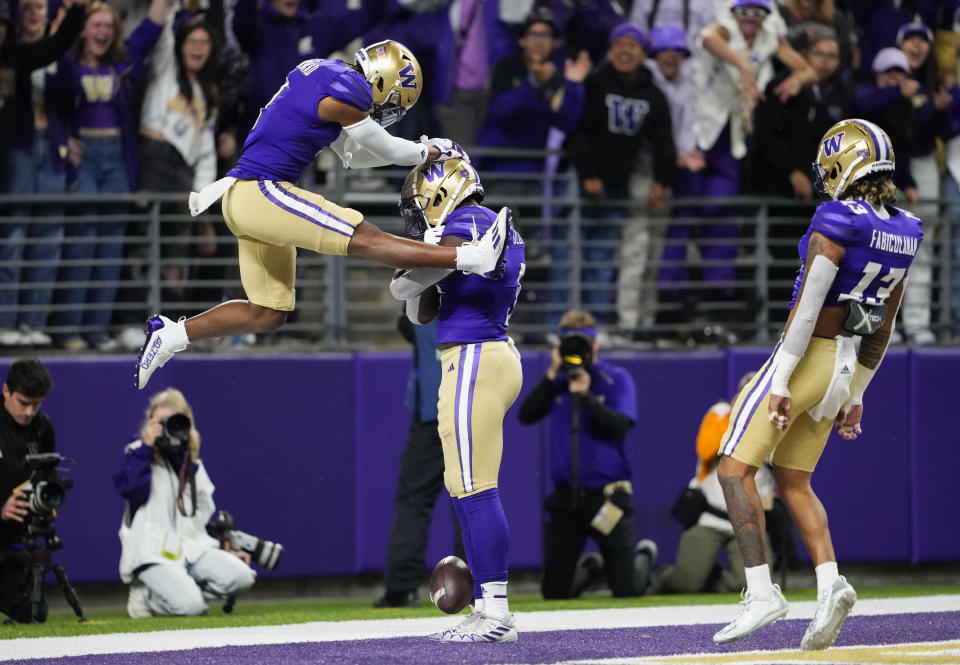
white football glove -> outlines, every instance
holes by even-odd
[[[445,227],[441,224],[436,226],[428,226],[423,235],[423,241],[428,244],[433,245],[439,245]]]
[[[449,139],[443,138],[429,138],[425,135],[420,136],[420,142],[431,148],[437,148],[440,154],[436,161],[443,161],[458,158],[468,163],[470,159],[465,150],[455,142]]]

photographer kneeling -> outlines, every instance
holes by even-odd
[[[249,566],[249,554],[221,550],[219,541],[208,535],[206,525],[215,512],[213,497],[214,487],[198,454],[200,437],[193,425],[192,411],[181,391],[171,388],[154,396],[150,401],[140,439],[126,445],[122,470],[114,476],[114,486],[127,502],[119,534],[122,545],[120,572],[123,582],[131,584],[127,609],[132,619],[152,616],[197,616],[208,611],[204,597],[228,597],[248,589],[254,584],[257,575]]]
[[[20,487],[32,476],[26,460],[27,455],[54,452],[55,442],[53,425],[48,416],[39,410],[53,383],[45,366],[38,359],[19,359],[10,365],[2,391],[2,409],[0,413],[0,498],[3,502],[0,512],[0,611],[16,621],[24,623],[31,622],[31,606],[26,587],[29,576],[30,557],[23,544],[26,536],[24,521],[29,511],[29,499]],[[36,620],[41,622],[45,620],[47,612],[46,599],[41,599]]]
[[[637,416],[636,385],[627,371],[597,359],[598,347],[594,316],[581,310],[566,311],[560,322],[560,343],[552,350],[552,362],[544,377],[523,400],[518,414],[522,424],[533,424],[549,414],[549,461],[554,490],[544,503],[550,519],[545,526],[542,595],[548,599],[568,598],[578,596],[602,570],[615,597],[643,595],[656,557],[656,545],[647,539],[634,545],[631,470],[624,451],[624,441]],[[578,559],[589,536],[598,544],[601,554],[591,554]]]

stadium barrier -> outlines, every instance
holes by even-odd
[[[814,208],[815,202],[752,197],[673,200],[666,211],[652,213],[646,209],[642,179],[635,181],[630,200],[601,202],[601,213],[623,207],[627,215],[621,220],[588,219],[592,207],[579,196],[573,171],[525,173],[483,173],[489,207],[512,206],[526,242],[527,266],[524,287],[511,327],[523,339],[542,340],[567,308],[585,306],[607,322],[616,342],[656,339],[681,343],[714,330],[714,341],[767,344],[778,335],[784,319],[798,262],[795,248]],[[140,326],[149,313],[191,314],[243,293],[236,265],[236,245],[216,207],[195,220],[185,212],[185,194],[144,193],[100,196],[72,195],[0,196],[0,226],[7,234],[18,225],[67,225],[63,246],[102,239],[77,237],[76,232],[83,224],[123,222],[124,234],[113,240],[124,245],[121,257],[27,262],[0,258],[0,294],[24,287],[8,276],[26,266],[60,265],[118,266],[122,271],[117,286],[112,333]],[[343,259],[301,251],[297,268],[297,307],[283,331],[330,349],[402,347],[393,325],[400,307],[386,292],[391,270],[353,257]],[[921,201],[932,270],[910,272],[914,285],[930,284],[931,327],[942,344],[955,340],[960,313],[960,201]],[[393,233],[404,233],[396,206],[405,169],[353,171],[334,167],[309,173],[305,185],[342,204],[360,209],[370,221]],[[26,308],[49,310],[47,332],[64,337],[91,330],[58,323],[58,312],[100,308],[98,304],[67,305],[57,302],[49,306],[0,303],[0,315]],[[545,151],[470,150],[476,156],[544,157]],[[732,279],[703,281],[704,269],[731,267]],[[730,259],[704,259],[704,253],[721,246],[736,247]],[[736,227],[736,235],[710,238],[709,228]],[[60,281],[43,285],[93,287],[104,283]],[[19,241],[24,246],[62,241],[28,236]],[[669,233],[683,226],[691,227],[690,240]],[[680,250],[668,260],[662,258],[665,245]],[[657,276],[673,271],[668,289]],[[179,271],[186,280],[172,278]]]
[[[411,418],[403,399],[411,358],[409,352],[216,355],[186,352],[157,373],[143,393],[134,389],[132,356],[44,357],[55,384],[43,407],[55,424],[58,449],[77,463],[67,474],[76,481],[55,523],[66,546],[54,555],[75,582],[117,581],[120,548],[117,534],[124,505],[112,486],[112,474],[119,469],[123,446],[137,436],[150,395],[170,385],[182,389],[193,406],[202,441],[201,453],[216,486],[216,505],[233,513],[239,529],[285,545],[284,558],[276,572],[261,574],[288,577],[336,576],[381,571],[384,564],[399,460]],[[834,542],[840,561],[911,563],[960,560],[954,517],[960,513],[960,495],[951,489],[960,460],[952,409],[946,405],[960,371],[960,349],[917,349],[892,348],[867,394],[862,438],[849,442],[832,435],[813,481],[828,510]],[[740,375],[761,365],[770,348],[745,347],[710,351],[608,352],[603,357],[630,370],[638,385],[638,419],[625,444],[633,471],[636,535],[657,541],[662,562],[672,562],[681,529],[668,515],[674,498],[695,472],[695,437],[701,416],[714,401],[731,395]],[[512,534],[510,567],[535,570],[541,565],[542,500],[550,489],[545,423],[520,426],[514,406],[507,415],[500,488]],[[450,514],[442,493],[429,536],[428,565],[452,551]],[[524,375],[523,396],[539,380],[549,361],[547,353],[522,347]],[[0,366],[5,374],[9,357]]]

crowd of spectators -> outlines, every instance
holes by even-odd
[[[809,148],[840,117],[864,117],[884,127],[897,147],[897,180],[904,204],[924,220],[928,239],[948,223],[953,236],[960,233],[960,210],[930,205],[938,196],[956,194],[960,165],[960,92],[956,80],[960,0],[431,0],[0,0],[0,191],[18,194],[78,194],[77,204],[7,205],[0,231],[0,347],[57,345],[70,350],[121,348],[120,326],[140,324],[144,294],[123,286],[147,273],[146,224],[127,220],[138,207],[127,197],[107,205],[93,194],[195,191],[232,167],[246,134],[288,71],[305,58],[350,57],[354,45],[391,37],[413,49],[423,68],[426,87],[422,100],[394,131],[412,139],[422,134],[446,136],[463,145],[502,149],[563,148],[567,159],[489,156],[477,160],[485,175],[506,174],[506,196],[558,192],[551,178],[525,180],[514,175],[574,169],[584,207],[583,237],[574,244],[563,223],[524,232],[549,242],[550,283],[569,278],[570,246],[583,247],[583,300],[602,322],[628,331],[650,321],[650,292],[659,302],[657,323],[668,327],[691,322],[703,297],[737,300],[735,260],[744,230],[730,205],[671,205],[670,200],[745,194],[794,199],[801,203],[770,212],[805,223],[814,204]],[[184,217],[161,226],[164,301],[192,301],[200,271],[187,259],[236,251],[218,240],[218,224],[186,222]],[[934,242],[925,242],[911,275],[902,314],[904,333],[914,345],[934,343],[930,312],[935,272]],[[771,226],[770,299],[787,306],[796,265],[796,227]],[[519,222],[540,217],[540,209],[520,206]],[[549,296],[562,312],[568,294],[559,288]],[[167,204],[165,214],[186,213],[182,204]],[[652,215],[669,216],[669,223],[650,224]],[[960,287],[950,296],[960,306]]]

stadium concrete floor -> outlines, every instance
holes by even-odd
[[[242,598],[241,603],[331,599],[377,599],[383,591],[381,575],[366,574],[355,576],[312,578],[263,578]],[[960,562],[955,562],[909,566],[901,564],[845,564],[840,561],[840,570],[855,587],[871,587],[960,584]],[[119,582],[97,584],[78,584],[74,585],[85,609],[107,610],[124,608],[127,600],[127,586]],[[779,572],[774,574],[774,581],[787,589],[814,589],[816,582],[812,567],[808,564],[787,572],[785,585]],[[539,594],[539,571],[533,570],[510,571],[510,592],[516,594]],[[71,611],[56,584],[47,586],[46,594],[51,612]],[[608,594],[609,590],[599,585],[586,593]],[[427,598],[426,584],[420,588],[420,598]]]

